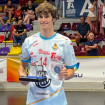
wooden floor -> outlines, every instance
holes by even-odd
[[[68,101],[68,105],[105,105],[105,92],[66,92],[67,99]],[[25,105],[26,100],[26,96],[27,92],[0,92],[0,105]]]

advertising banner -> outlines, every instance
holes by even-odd
[[[73,78],[70,80],[67,81],[74,82],[101,82],[105,81],[105,58],[78,58],[79,59],[77,59],[79,63],[80,61],[80,66],[78,70],[76,71],[75,72],[74,78]]]
[[[7,71],[6,64],[7,66],[6,59],[0,59],[0,81],[7,81]]]
[[[75,82],[101,82],[105,81],[105,60],[104,56],[103,58],[99,58],[99,57],[97,58],[77,58],[77,62],[81,63],[80,64],[80,66],[78,70],[76,72],[75,70],[74,78],[73,78],[69,80],[66,81]],[[7,81],[9,82],[13,81],[14,82],[16,81],[17,82],[19,81],[18,68],[19,68],[20,58],[18,57],[10,57],[8,58],[7,59]]]
[[[18,57],[8,57],[7,60],[7,81],[9,82],[13,81],[11,82],[18,82],[19,80],[18,67],[19,69],[20,58]]]
[[[88,5],[89,5],[91,0],[65,0],[65,17],[68,18],[72,17],[70,18],[74,17],[78,17],[85,16],[86,17],[88,13]],[[98,0],[98,5],[100,8],[100,5],[103,5],[103,1],[105,0]]]

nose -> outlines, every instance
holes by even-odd
[[[44,21],[47,19],[44,17],[43,16],[41,20]]]

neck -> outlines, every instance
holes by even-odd
[[[94,39],[90,39],[91,43]]]
[[[53,36],[55,32],[54,31],[53,29],[47,30],[45,30],[41,29],[41,35],[44,37],[48,38]]]

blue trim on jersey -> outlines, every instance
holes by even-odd
[[[40,37],[45,40],[49,40],[54,38],[57,34],[55,31],[55,33],[52,37],[46,38],[48,37],[43,37],[41,34],[40,32]]]
[[[22,62],[30,62],[31,59],[25,60],[23,60],[21,59]]]
[[[75,64],[71,66],[66,66],[67,69],[72,68],[73,68],[78,64]]]

